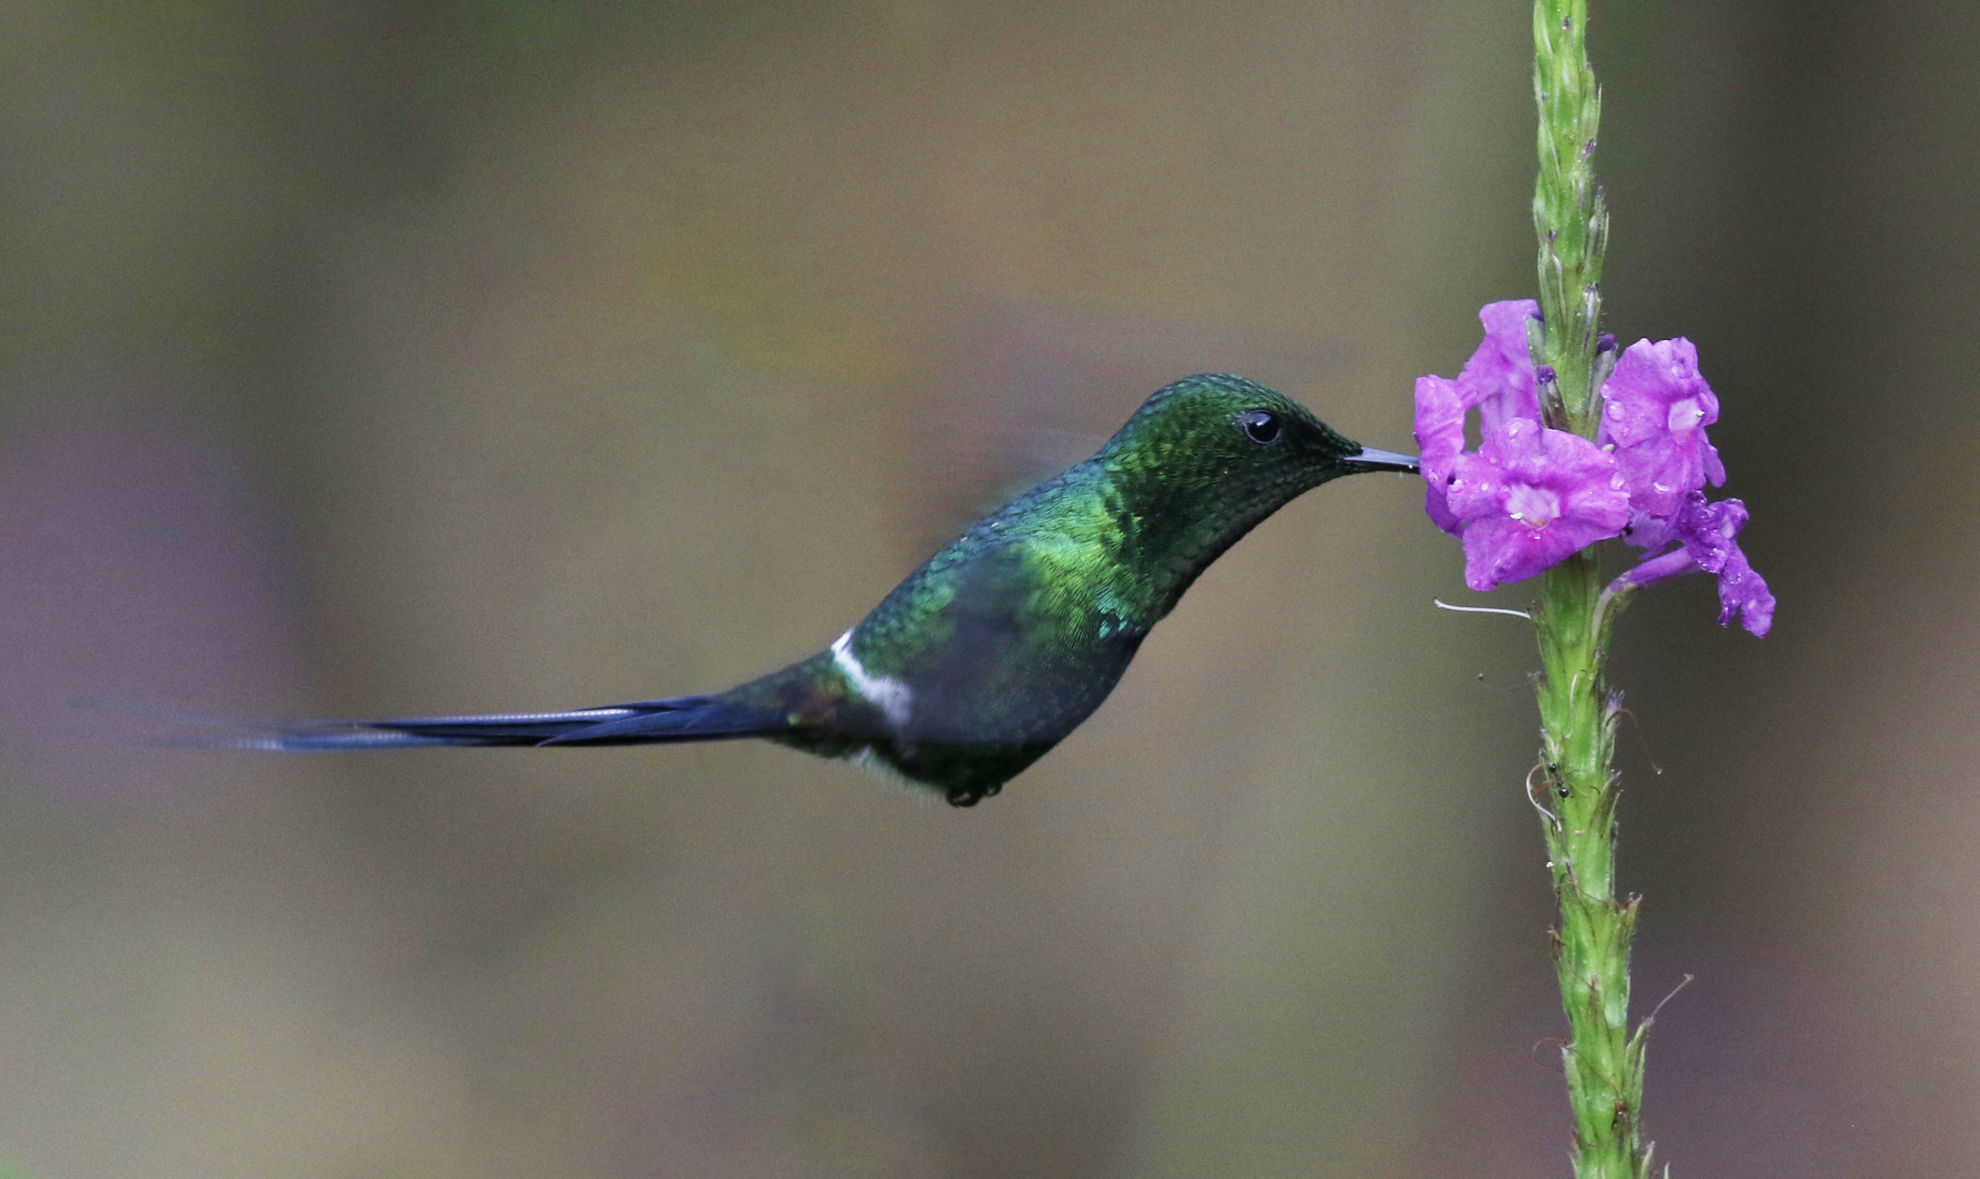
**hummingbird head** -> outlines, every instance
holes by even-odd
[[[1152,394],[1095,458],[1117,475],[1152,492],[1162,488],[1239,506],[1242,516],[1261,506],[1265,515],[1300,493],[1336,477],[1367,471],[1415,471],[1418,460],[1405,455],[1371,450],[1341,436],[1298,403],[1253,381],[1226,374],[1203,374],[1176,381]]]
[[[1118,497],[1118,510],[1134,568],[1155,593],[1155,618],[1166,614],[1199,573],[1248,531],[1304,491],[1344,475],[1376,470],[1415,471],[1419,460],[1405,455],[1369,450],[1335,432],[1298,403],[1250,380],[1225,374],[1205,374],[1182,379],[1155,392],[1089,463],[1103,473]]]

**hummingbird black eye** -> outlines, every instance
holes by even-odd
[[[1282,424],[1278,415],[1270,411],[1259,409],[1243,411],[1238,418],[1239,424],[1248,438],[1254,442],[1263,445],[1275,442],[1282,435]]]

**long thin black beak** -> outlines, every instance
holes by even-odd
[[[1396,471],[1415,472],[1419,470],[1419,458],[1412,456],[1365,447],[1357,454],[1348,456],[1340,461],[1354,472],[1391,470]]]

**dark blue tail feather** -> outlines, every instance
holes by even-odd
[[[784,717],[710,696],[690,696],[556,712],[289,722],[265,725],[250,721],[201,718],[190,731],[150,740],[145,743],[178,747],[254,749],[274,751],[338,751],[430,747],[472,747],[650,743],[713,740],[765,735],[785,730]]]

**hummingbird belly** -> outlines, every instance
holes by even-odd
[[[1141,636],[1113,636],[1075,652],[1044,652],[1008,633],[977,634],[942,658],[923,659],[896,675],[881,675],[861,661],[853,650],[857,627],[827,651],[734,690],[729,696],[752,707],[777,710],[788,719],[788,728],[768,736],[780,743],[823,756],[891,770],[912,781],[941,791],[951,804],[965,807],[992,795],[1070,733],[1104,701],[1131,660]]]

